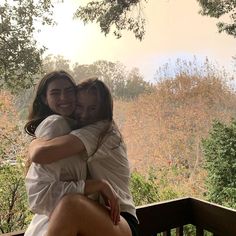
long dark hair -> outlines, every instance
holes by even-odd
[[[24,129],[28,135],[34,136],[35,135],[35,131],[37,127],[41,122],[44,119],[50,115],[54,114],[54,112],[43,102],[42,97],[46,96],[47,89],[49,84],[50,83],[55,80],[60,79],[64,79],[69,81],[73,86],[76,90],[76,84],[74,80],[70,74],[65,71],[61,70],[57,71],[53,71],[47,74],[39,81],[33,101],[29,110],[28,121],[25,126]]]
[[[122,136],[113,118],[113,99],[110,91],[106,84],[102,81],[97,78],[92,78],[85,80],[78,84],[77,87],[77,93],[84,91],[89,93],[93,93],[97,96],[99,109],[98,114],[97,121],[105,120],[109,122],[107,124],[101,132],[98,138],[98,142],[95,150],[92,155],[96,152],[102,143],[106,135],[110,133],[115,129],[119,134],[120,138],[120,142],[123,141]]]

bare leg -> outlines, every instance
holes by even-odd
[[[93,201],[84,196],[77,194],[73,195],[68,195],[64,196],[53,212],[49,222],[48,231],[46,236],[85,236],[131,236],[131,231],[125,219],[122,216],[118,225],[114,225],[110,217],[107,209],[96,202]]]

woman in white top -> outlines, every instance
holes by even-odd
[[[97,180],[104,179],[108,181],[116,193],[120,204],[121,216],[112,222],[110,218],[115,219],[111,215],[115,213],[111,210],[109,218],[109,211],[99,206],[101,210],[95,211],[94,203],[89,201],[82,196],[74,195],[68,195],[62,198],[52,214],[48,230],[47,236],[56,235],[69,235],[97,236],[112,235],[133,236],[138,235],[137,230],[138,222],[132,196],[129,189],[130,173],[129,164],[124,143],[121,135],[113,120],[113,104],[111,95],[109,90],[103,82],[97,79],[90,79],[83,82],[78,85],[77,100],[77,107],[75,116],[81,129],[74,130],[70,134],[50,140],[37,139],[31,143],[29,153],[33,161],[39,163],[49,163],[66,158],[80,152],[85,149],[88,157],[88,171],[92,178]],[[105,206],[107,206],[107,201],[99,201]]]
[[[77,154],[50,164],[42,164],[32,163],[29,168],[26,178],[26,186],[30,208],[35,214],[28,228],[25,233],[26,236],[36,235],[40,236],[45,235],[48,226],[49,218],[57,204],[63,196],[67,194],[78,193],[86,195],[96,192],[103,192],[113,201],[117,198],[113,190],[107,182],[103,180],[86,180],[87,174],[86,156],[80,154],[79,158]],[[29,116],[29,121],[25,127],[27,133],[38,138],[50,139],[62,135],[68,134],[75,125],[75,121],[69,118],[75,110],[75,91],[76,87],[74,82],[70,75],[63,71],[54,71],[44,76],[39,83]]]

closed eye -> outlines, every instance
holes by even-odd
[[[61,93],[58,91],[52,91],[51,90],[50,95],[59,95]]]
[[[90,107],[91,112],[92,111],[95,111],[96,110],[96,106],[94,106]]]
[[[75,91],[76,90],[72,87],[70,88],[68,88],[64,91],[69,94],[70,93],[74,93]]]

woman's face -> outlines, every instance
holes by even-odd
[[[56,79],[49,83],[47,88],[46,95],[43,99],[44,103],[48,105],[51,110],[56,113],[63,116],[69,116],[74,112],[76,104],[76,98],[75,89],[73,85],[69,80],[65,79]]]
[[[99,108],[99,104],[98,99],[96,93],[84,91],[81,91],[77,93],[77,103],[75,112],[76,120],[78,121],[78,125],[81,127],[95,122],[98,121]]]

